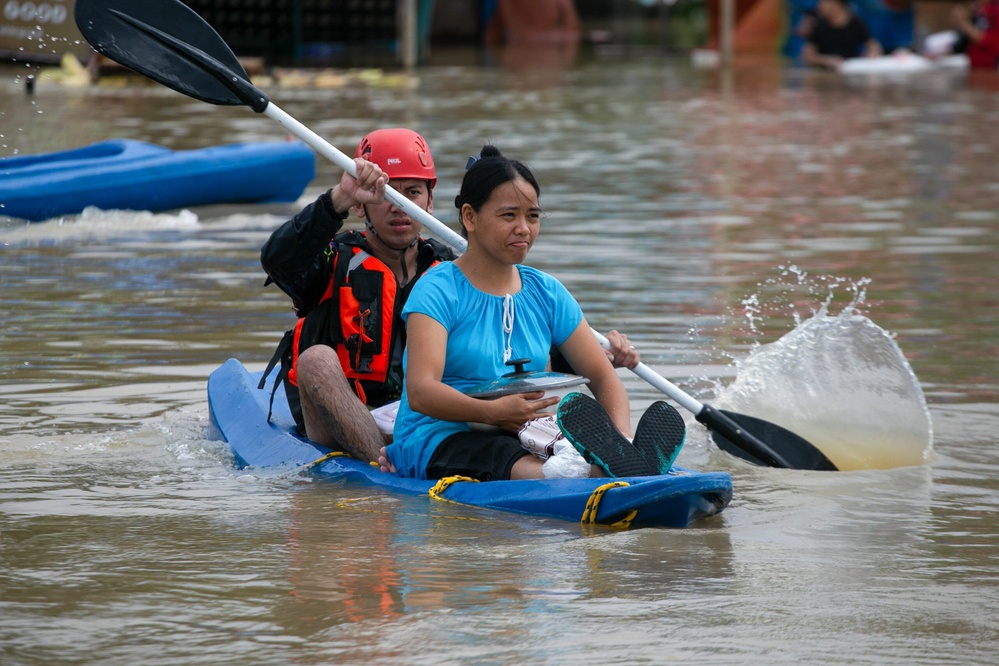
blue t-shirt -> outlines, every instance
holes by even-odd
[[[445,262],[426,272],[415,286],[401,314],[404,321],[414,312],[429,316],[446,328],[448,339],[442,382],[463,391],[512,371],[503,361],[508,337],[504,330],[505,297],[487,294],[478,290],[469,282],[456,264]],[[581,323],[583,315],[579,305],[558,280],[536,269],[518,265],[523,288],[512,296],[512,332],[510,336],[511,360],[523,358],[530,359],[524,370],[544,370],[548,362],[551,346],[563,344]],[[394,443],[387,448],[388,455],[399,473],[409,477],[426,478],[426,468],[439,443],[453,433],[470,430],[466,422],[441,421],[409,409],[404,382],[403,394],[394,429]]]

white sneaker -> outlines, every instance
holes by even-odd
[[[518,434],[522,447],[542,460],[548,460],[554,453],[554,445],[557,440],[564,438],[554,415],[550,415],[529,421],[522,427]]]

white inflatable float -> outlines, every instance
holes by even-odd
[[[865,58],[854,58],[844,61],[839,68],[840,73],[851,75],[870,74],[903,74],[923,72],[934,70],[963,70],[969,67],[967,56],[960,54],[950,55],[934,58],[929,58],[913,53],[898,53],[884,56]]]

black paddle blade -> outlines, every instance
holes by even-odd
[[[719,448],[742,459],[758,465],[804,470],[827,471],[837,471],[837,467],[815,446],[800,436],[782,427],[763,419],[724,410],[717,410],[706,406],[701,415],[696,418],[712,430],[712,438]],[[704,412],[709,412],[709,422],[701,418]]]
[[[246,72],[236,57],[214,29],[195,12],[178,0],[77,0],[75,7],[75,20],[82,34],[96,51],[180,93],[215,105],[247,105],[260,113],[268,103],[267,96],[250,84]]]

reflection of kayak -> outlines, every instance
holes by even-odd
[[[875,74],[914,73],[941,70],[962,70],[968,68],[968,60],[966,56],[960,54],[931,59],[912,53],[902,53],[878,57],[864,58],[852,58],[845,61],[839,66],[839,72],[846,74]]]
[[[36,221],[80,212],[87,207],[157,211],[221,203],[267,203],[295,201],[315,176],[315,155],[303,142],[291,141],[233,144],[194,150],[174,151],[158,145],[126,139],[115,139],[65,151],[0,159],[0,214]]]
[[[524,481],[456,482],[443,489],[435,489],[437,482],[406,478],[380,472],[376,467],[350,458],[337,456],[326,460],[313,467],[319,474],[364,482],[405,494],[437,496],[454,502],[539,516],[581,521],[589,503],[598,502],[592,522],[610,525],[626,519],[637,510],[629,523],[633,525],[684,527],[701,518],[719,513],[730,501],[732,494],[731,477],[723,472],[702,473],[675,467],[669,475],[620,479],[565,479]],[[231,359],[211,374],[208,384],[211,437],[229,442],[238,467],[292,467],[311,463],[328,454],[329,450],[293,435],[294,423],[281,387],[275,394],[271,422],[267,424],[267,414],[271,395],[270,386],[257,389],[260,373],[250,374],[237,360]],[[615,481],[622,481],[628,484],[599,490]]]

